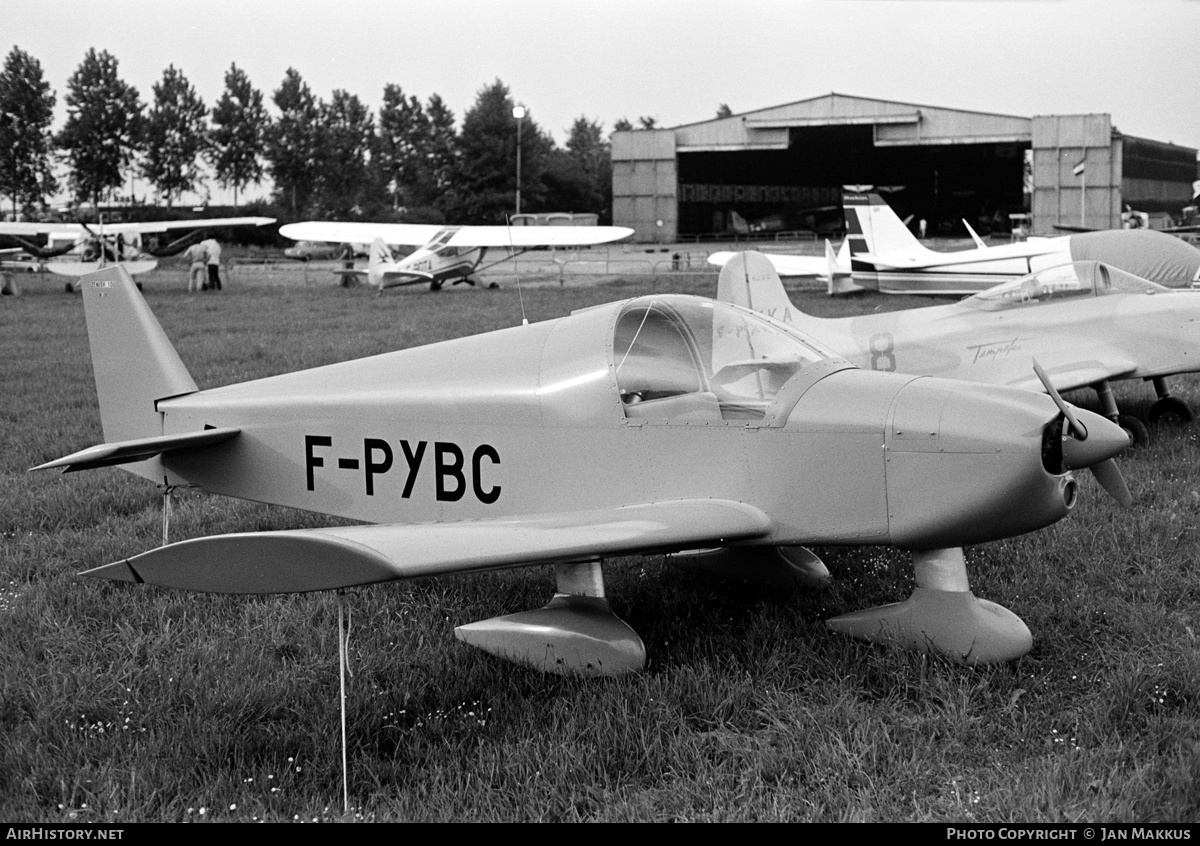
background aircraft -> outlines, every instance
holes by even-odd
[[[596,245],[616,241],[631,235],[634,230],[624,227],[594,226],[445,226],[437,225],[308,221],[281,226],[280,233],[290,239],[344,243],[372,243],[379,239],[386,246],[404,246],[417,247],[412,253],[397,261],[390,254],[379,256],[381,288],[429,282],[431,290],[438,290],[447,282],[464,281],[475,285],[471,275],[479,269],[488,248],[501,248],[510,252],[501,261],[535,248]]]
[[[1031,238],[1025,242],[988,246],[967,226],[977,246],[973,249],[939,253],[924,246],[878,194],[846,193],[843,198],[848,233],[833,273],[822,258],[768,253],[767,258],[781,277],[833,278],[829,293],[845,293],[866,288],[888,293],[946,295],[972,294],[1039,270],[1081,260],[1098,260],[1167,287],[1181,287],[1200,283],[1200,249],[1161,232],[1143,229],[1088,232],[1050,238]],[[710,263],[724,265],[735,253],[723,252],[711,255]]]
[[[1144,229],[1091,232],[1048,238],[1031,238],[1024,242],[984,247],[976,235],[976,249],[937,253],[923,246],[878,194],[846,194],[843,198],[850,248],[852,277],[855,284],[887,293],[964,295],[984,290],[1006,280],[1018,278],[1043,269],[1079,260],[1101,261],[1148,280],[1172,287],[1183,287],[1200,281],[1200,250],[1169,235]]]
[[[849,241],[844,239],[838,252],[834,254],[831,244],[826,240],[824,257],[771,253],[766,255],[780,277],[812,279],[826,282],[829,295],[843,294],[864,290],[852,282],[850,264]],[[708,256],[708,263],[722,268],[740,253],[733,251],[718,251]]]
[[[154,269],[158,258],[174,255],[202,239],[204,231],[212,229],[248,226],[261,226],[274,223],[274,218],[256,217],[235,217],[147,222],[100,223],[96,224],[54,222],[42,223],[18,222],[0,222],[0,236],[7,236],[16,242],[24,253],[44,263],[45,269],[63,275],[77,277],[116,262],[123,262],[133,276]],[[143,244],[143,235],[187,233],[164,246],[152,248]],[[39,245],[36,239],[46,239],[46,246]],[[48,260],[58,256],[68,256],[58,261]]]
[[[337,589],[384,581],[537,564],[555,564],[557,593],[545,608],[461,626],[457,637],[497,655],[547,671],[615,675],[642,668],[646,653],[638,635],[612,613],[605,598],[602,557],[724,547],[715,557],[746,577],[828,578],[828,571],[805,544],[893,544],[913,551],[917,588],[906,602],[846,615],[830,622],[836,630],[974,663],[1012,659],[1029,650],[1032,636],[1016,614],[971,595],[961,546],[1026,533],[1067,515],[1077,496],[1070,468],[1093,466],[1120,477],[1109,459],[1128,442],[1123,432],[1103,418],[1031,392],[862,370],[780,324],[746,309],[688,295],[649,296],[581,310],[566,317],[225,387],[199,390],[127,273],[119,265],[86,277],[82,288],[105,443],[41,465],[75,470],[116,465],[159,484],[196,486],[210,492],[304,509],[373,524],[215,536],[175,543],[89,571],[89,575],[201,591],[255,594]]]
[[[1098,262],[1077,262],[1045,270],[1001,285],[952,304],[842,318],[820,318],[805,314],[792,304],[767,256],[746,252],[724,266],[718,284],[718,300],[757,309],[823,342],[864,369],[929,375],[1038,390],[1043,388],[1031,369],[1031,360],[1039,360],[1057,390],[1091,387],[1097,391],[1106,415],[1131,433],[1139,444],[1149,440],[1145,426],[1136,417],[1120,415],[1108,383],[1115,379],[1152,380],[1159,398],[1149,411],[1151,423],[1169,417],[1185,422],[1193,419],[1189,407],[1169,392],[1166,379],[1170,375],[1200,371],[1200,292],[1171,290]]]

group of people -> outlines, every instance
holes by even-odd
[[[216,240],[210,238],[190,246],[184,255],[189,263],[189,275],[188,292],[197,291],[221,290],[222,286],[219,272],[221,248]]]

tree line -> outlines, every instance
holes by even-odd
[[[534,122],[527,108],[518,129],[511,92],[499,79],[483,87],[457,129],[455,115],[436,93],[423,102],[394,84],[386,85],[377,115],[354,94],[338,88],[327,101],[315,95],[297,70],[290,67],[270,99],[279,115],[271,116],[262,93],[234,63],[224,75],[224,93],[210,110],[181,70],[169,65],[153,88],[153,103],[145,104],[136,88],[121,80],[116,57],[91,48],[66,84],[66,124],[56,133],[52,128],[56,97],[36,59],[15,46],[6,58],[0,78],[0,193],[11,201],[12,211],[35,215],[44,210],[45,199],[66,187],[77,201],[94,205],[119,196],[129,176],[137,173],[154,187],[158,201],[169,206],[204,186],[206,164],[221,187],[234,190],[234,203],[268,174],[275,188],[271,202],[275,216],[291,219],[320,218],[421,222],[500,223],[513,207],[517,142],[521,148],[522,211],[592,212],[608,223],[611,217],[611,153],[601,123],[582,116],[574,120],[563,148]],[[54,168],[59,161],[66,165],[67,185],[60,187]]]

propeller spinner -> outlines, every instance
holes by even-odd
[[[1118,503],[1125,507],[1132,505],[1132,496],[1113,457],[1131,444],[1129,434],[1099,415],[1072,406],[1064,401],[1039,363],[1034,358],[1033,368],[1047,393],[1058,407],[1067,424],[1062,439],[1063,466],[1070,470],[1088,468],[1101,485]],[[1089,417],[1092,424],[1092,433],[1082,421]]]

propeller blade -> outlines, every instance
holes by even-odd
[[[1109,458],[1097,464],[1093,465],[1090,469],[1101,486],[1123,507],[1131,507],[1133,500],[1132,496],[1114,459]]]
[[[1058,407],[1068,422],[1073,436],[1079,441],[1085,440],[1088,435],[1087,429],[1081,424],[1069,405],[1062,398],[1051,382],[1048,376],[1037,361],[1033,358],[1032,362],[1035,372],[1046,391]]]

